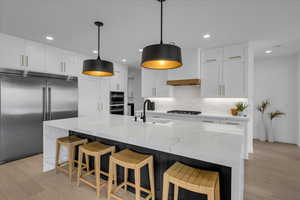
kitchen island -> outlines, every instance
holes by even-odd
[[[244,161],[242,157],[243,132],[238,126],[223,124],[214,124],[202,122],[175,120],[157,120],[149,118],[148,122],[144,123],[140,121],[135,122],[133,117],[128,116],[106,115],[98,115],[100,116],[74,118],[59,120],[48,121],[44,122],[44,145],[43,170],[48,171],[55,168],[55,142],[57,138],[66,136],[73,134],[93,140],[95,140],[116,146],[118,151],[125,148],[130,148],[139,152],[153,154],[154,156],[157,199],[161,199],[162,181],[162,175],[166,169],[172,165],[175,161],[179,161],[195,167],[220,172],[221,196],[221,200],[242,200],[244,187]],[[63,150],[62,155],[66,155],[61,160],[67,159],[67,153]],[[188,195],[186,191],[181,191],[183,196]],[[204,196],[199,199],[205,199]],[[188,197],[192,200],[195,198]]]

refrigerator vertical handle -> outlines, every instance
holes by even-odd
[[[47,100],[46,87],[44,87],[42,88],[43,92],[43,121],[46,121],[47,119]]]
[[[52,118],[51,103],[51,89],[52,88],[48,87],[48,113],[49,115],[48,120],[51,120]]]

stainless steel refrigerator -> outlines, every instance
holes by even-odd
[[[0,73],[0,163],[2,163],[30,156],[42,152],[43,146],[43,121],[75,117],[78,117],[78,83],[77,78],[58,75],[53,75],[41,73],[24,73],[23,71],[11,70],[1,70]]]

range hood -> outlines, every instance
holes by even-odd
[[[188,86],[199,85],[201,84],[201,80],[199,79],[184,79],[180,80],[169,80],[167,81],[167,85],[176,86]]]

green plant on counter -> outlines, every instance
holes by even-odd
[[[270,105],[270,100],[264,100],[266,101],[262,101],[262,103],[257,106],[257,110],[263,114],[264,114],[264,113],[269,105]]]
[[[235,105],[238,112],[242,112],[247,109],[248,105],[245,103],[242,102],[238,103]]]
[[[271,121],[276,118],[278,118],[286,114],[282,112],[277,110],[278,111],[270,112],[269,115]]]

